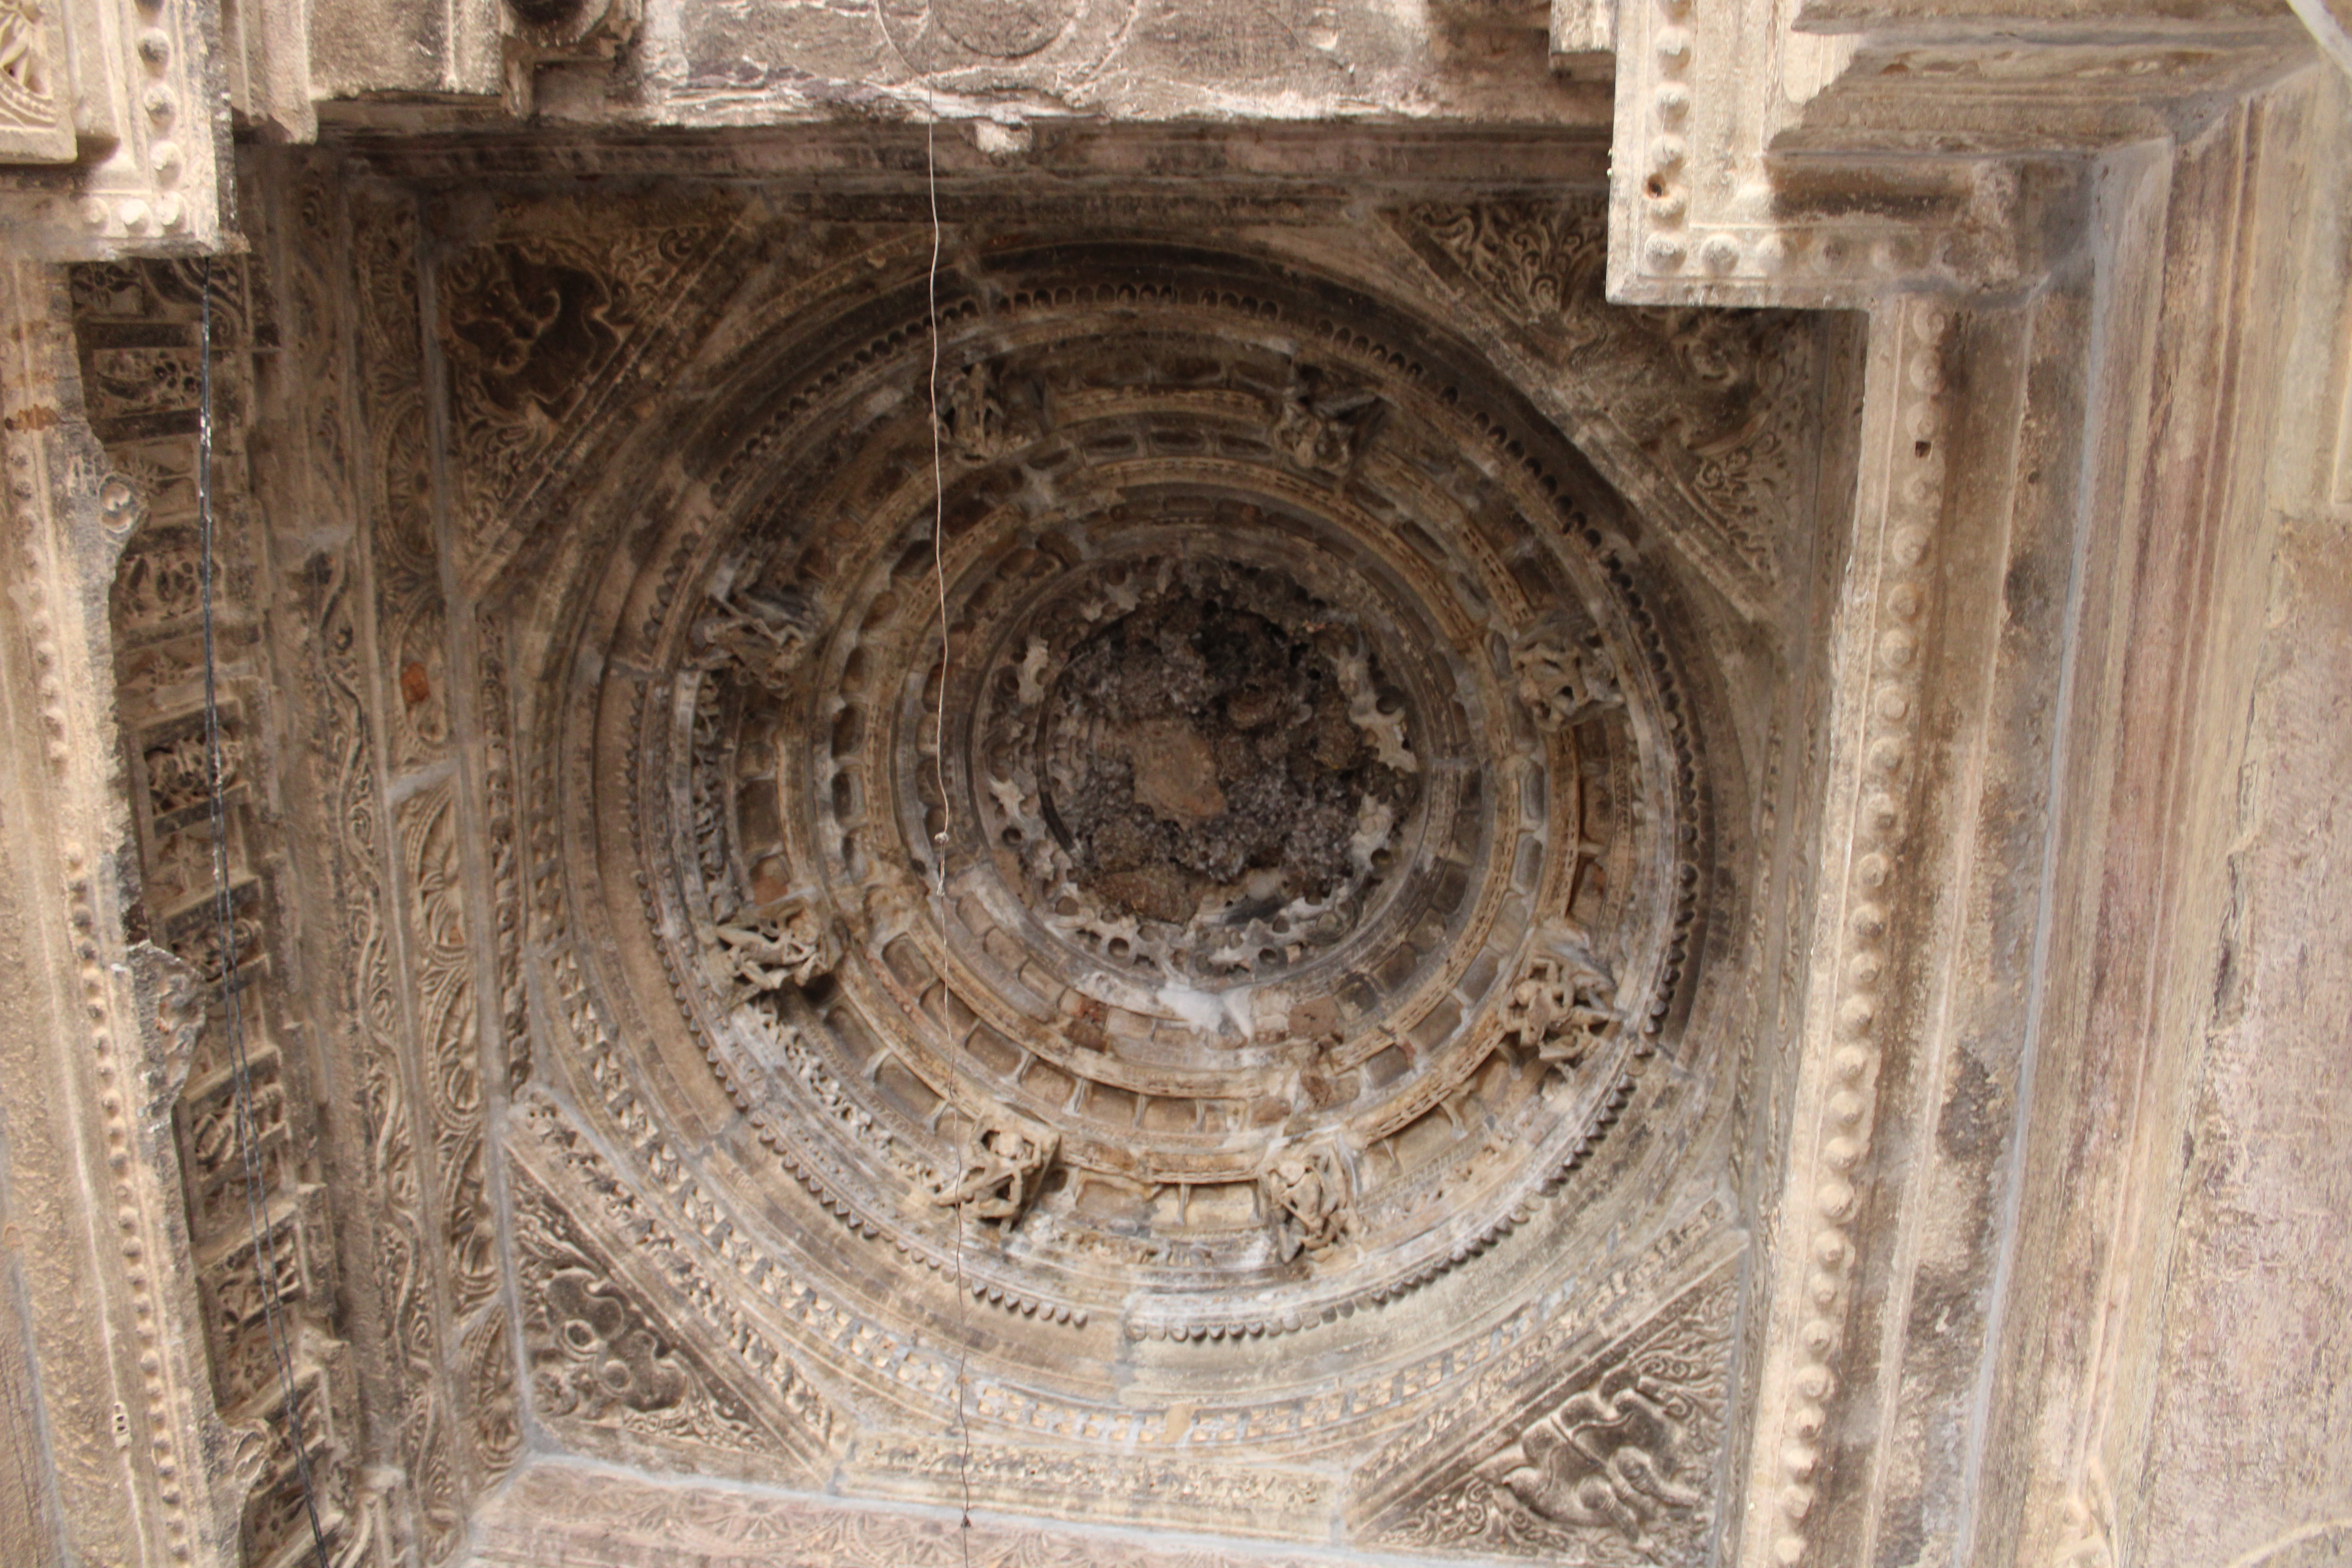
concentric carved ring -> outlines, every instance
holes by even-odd
[[[637,995],[646,1016],[673,1016],[781,1167],[859,1245],[883,1246],[1027,1312],[1147,1338],[1251,1338],[1379,1304],[1470,1259],[1525,1218],[1616,1117],[1683,980],[1695,768],[1670,670],[1585,529],[1579,495],[1484,405],[1501,395],[1425,361],[1421,339],[1338,328],[1328,293],[1241,262],[1164,258],[1152,285],[1101,286],[1101,258],[1014,257],[945,317],[935,414],[922,336],[881,306],[764,392],[764,412],[727,430],[698,512],[673,522],[659,584],[597,700],[629,790],[595,789],[601,843],[631,858],[643,909],[613,940],[657,960],[668,995]],[[1082,1383],[1111,1374],[1076,1358],[1031,1374]]]

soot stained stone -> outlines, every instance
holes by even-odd
[[[1379,761],[1356,723],[1335,661],[1355,647],[1355,633],[1339,626],[1308,624],[1296,630],[1218,597],[1188,592],[1138,609],[1095,634],[1076,650],[1058,684],[1059,722],[1084,725],[1089,741],[1080,775],[1053,803],[1069,835],[1080,885],[1108,904],[1147,920],[1185,923],[1208,892],[1242,897],[1234,907],[1244,919],[1299,900],[1320,904],[1349,879],[1359,818],[1371,802],[1401,813],[1412,804],[1412,779]]]

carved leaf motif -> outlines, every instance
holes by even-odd
[[[1720,1269],[1610,1352],[1568,1373],[1545,1401],[1507,1430],[1473,1447],[1433,1484],[1416,1487],[1369,1532],[1369,1540],[1388,1545],[1617,1564],[1699,1563],[1706,1555],[1708,1498],[1705,1487],[1723,1436],[1734,1276]]]
[[[693,273],[707,262],[722,226],[699,214],[672,211],[643,223],[589,222],[555,211],[529,237],[495,239],[461,253],[442,277],[440,332],[448,364],[460,489],[478,542],[510,514],[602,390],[639,363],[659,338],[658,323],[677,308]]]
[[[1559,386],[1588,418],[1618,427],[1629,448],[1651,455],[1697,515],[1724,564],[1759,585],[1777,578],[1776,542],[1788,510],[1798,503],[1797,437],[1812,376],[1811,331],[1791,311],[1616,308],[1603,300],[1607,220],[1600,202],[1522,200],[1472,204],[1423,204],[1391,215],[1391,221],[1440,273],[1464,285],[1500,317],[1501,324],[1550,364],[1575,369]]]
[[[715,1376],[670,1329],[654,1317],[547,1193],[526,1182],[519,1186],[516,1206],[519,1281],[524,1294],[526,1356],[536,1405],[541,1415],[652,1436],[681,1438],[741,1452],[764,1452],[780,1440],[748,1403]]]
[[[559,420],[582,393],[582,381],[603,363],[620,343],[622,326],[614,320],[616,303],[611,286],[596,272],[531,247],[500,244],[470,250],[450,268],[446,279],[446,306],[443,331],[450,357],[470,392],[483,404],[511,418],[530,410],[549,421]]]

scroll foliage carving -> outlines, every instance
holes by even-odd
[[[1706,1484],[1724,1434],[1735,1285],[1727,1274],[1683,1298],[1606,1357],[1574,1373],[1495,1445],[1431,1488],[1419,1491],[1373,1535],[1382,1544],[1410,1548],[1470,1551],[1535,1559],[1620,1563],[1696,1563],[1706,1560],[1707,1518]]]
[[[577,1225],[544,1190],[527,1181],[519,1186],[516,1209],[519,1284],[524,1297],[525,1345],[536,1411],[544,1419],[610,1428],[643,1436],[681,1438],[729,1450],[755,1450],[777,1436],[748,1402],[719,1381],[676,1333],[651,1315]]]
[[[513,738],[504,616],[488,612],[477,618],[477,645],[481,689],[480,712],[484,737],[485,832],[488,840],[491,917],[494,922],[494,970],[498,991],[497,1017],[505,1080],[509,1092],[519,1089],[531,1075],[532,1047],[521,949],[524,914],[519,861],[519,826],[516,818]]]
[[[1776,535],[1798,496],[1801,426],[1814,370],[1809,331],[1793,312],[1623,308],[1605,304],[1606,213],[1598,200],[1508,200],[1469,204],[1424,204],[1392,213],[1391,220],[1440,272],[1486,298],[1512,330],[1554,364],[1574,362],[1593,389],[1586,415],[1615,423],[1639,448],[1657,454],[1727,564],[1759,584],[1777,580]]]
[[[411,981],[424,1072],[433,1120],[439,1227],[447,1246],[451,1310],[460,1319],[488,1301],[497,1287],[495,1226],[485,1188],[482,1082],[473,949],[468,939],[453,786],[445,783],[404,804],[400,823],[411,921]]]
[[[537,212],[530,230],[498,237],[462,251],[446,264],[440,278],[442,315],[437,326],[448,364],[452,433],[463,458],[456,473],[468,543],[485,543],[545,474],[547,462],[580,429],[584,411],[658,349],[667,328],[727,231],[724,216],[715,208],[658,201],[616,223],[609,210],[593,216],[562,205]]]

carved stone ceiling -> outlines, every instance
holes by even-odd
[[[891,1499],[989,1507],[1411,1551],[1695,1563],[1707,1552],[1738,1371],[1732,1327],[1743,1232],[1727,1186],[1759,889],[1745,750],[1775,721],[1770,678],[1724,670],[1705,627],[1785,595],[1812,479],[1801,436],[1825,356],[1804,318],[1612,311],[1599,305],[1600,214],[1589,205],[1395,207],[1372,267],[1346,265],[1326,232],[1171,234],[1116,217],[1066,234],[959,223],[935,284],[928,226],[781,222],[717,200],[518,202],[434,252],[460,560],[489,755],[506,759],[528,879],[491,889],[520,940],[500,989],[528,1000],[500,1136],[532,1419],[556,1445],[601,1458]],[[1501,363],[1454,323],[1497,334],[1531,297],[1551,307]]]
[[[2341,168],[2351,116],[2326,5],[1938,5],[1108,0],[0,0],[0,415],[12,581],[0,626],[0,1559],[207,1568],[740,1568],[1512,1561],[1629,1564],[2300,1563],[2343,1539],[2344,1253],[2328,1082],[2346,987],[2317,942],[2336,805],[2352,385]]]
[[[1717,1549],[1741,1417],[1754,1040],[1793,982],[1781,956],[1809,882],[1769,825],[1803,813],[1779,760],[1801,725],[1841,443],[1822,419],[1853,341],[1834,317],[1605,307],[1599,200],[1381,198],[1365,220],[1326,194],[1216,197],[1173,215],[1133,195],[1040,203],[966,188],[939,234],[898,195],[877,216],[799,186],[339,184],[325,159],[291,169],[238,268],[86,268],[74,285],[93,421],[133,517],[113,604],[124,716],[142,778],[144,917],[218,1000],[223,965],[202,882],[188,469],[190,321],[211,291],[219,398],[304,461],[226,466],[224,605],[240,995],[262,1076],[306,1420],[302,1461],[270,1439],[276,1344],[224,1152],[233,1074],[208,1023],[178,1114],[219,1408],[257,1457],[240,1554],[277,1568],[306,1550],[305,1473],[338,1549],[662,1560],[535,1534],[632,1503],[531,1504],[562,1479],[492,1489],[546,1457],[830,1495],[1391,1553],[1697,1564]],[[833,1531],[781,1500],[728,1531]],[[719,1530],[698,1491],[664,1502],[687,1531]],[[320,510],[365,518],[344,536],[289,527]]]

